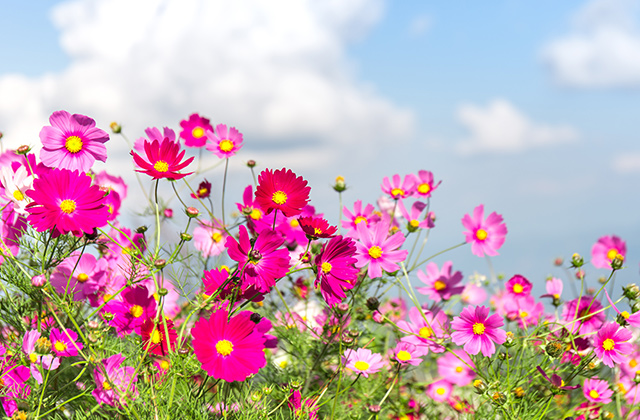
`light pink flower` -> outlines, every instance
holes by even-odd
[[[464,386],[470,384],[473,380],[475,376],[475,365],[466,352],[461,349],[457,349],[452,351],[454,353],[448,352],[445,353],[437,359],[438,370],[438,374],[449,382],[459,386]]]
[[[364,223],[365,226],[372,226],[380,221],[380,216],[374,212],[375,208],[372,204],[368,204],[362,209],[362,200],[357,200],[354,204],[354,208],[353,212],[349,211],[346,206],[343,209],[343,214],[346,219],[341,222],[343,228],[349,229],[345,236],[357,237],[357,227],[360,223]]]
[[[208,221],[202,221],[199,226],[195,227],[193,233],[194,247],[202,253],[202,257],[206,258],[219,255],[225,251],[225,244],[227,235],[219,221],[215,220],[213,224]]]
[[[598,268],[605,268],[610,269],[612,260],[618,256],[623,260],[626,255],[626,242],[617,236],[613,235],[611,236],[604,236],[598,239],[598,241],[593,245],[591,253],[592,257],[591,261],[594,266]]]
[[[396,346],[392,351],[391,349],[392,357],[402,365],[409,365],[417,366],[423,361],[420,357],[426,354],[424,350],[410,343],[403,341],[399,341]]]
[[[405,321],[398,321],[397,326],[407,335],[401,338],[401,341],[415,345],[426,354],[430,350],[436,353],[441,353],[446,349],[437,342],[444,338],[448,325],[448,317],[442,310],[435,313],[424,309],[422,315],[420,309],[413,307],[409,311],[409,322]]]
[[[350,349],[346,350],[343,356],[342,361],[346,368],[351,370],[367,378],[369,374],[375,373],[381,370],[384,365],[381,354],[372,353],[371,350],[364,348],[360,348],[356,350]]]
[[[462,222],[463,226],[467,229],[464,233],[466,242],[471,244],[472,248],[472,253],[477,256],[482,257],[486,254],[492,256],[498,255],[497,250],[503,245],[507,231],[506,225],[503,221],[502,216],[494,212],[484,219],[484,205],[481,204],[474,209],[473,216],[467,214],[463,217]]]
[[[427,387],[426,394],[430,397],[435,401],[441,402],[447,400],[451,394],[452,390],[451,383],[444,379],[440,379],[432,383]]]
[[[613,395],[613,391],[609,387],[608,382],[604,380],[600,380],[596,378],[589,378],[584,381],[583,388],[583,393],[585,397],[590,401],[597,403],[601,403],[606,404],[612,401],[611,396]]]
[[[446,261],[442,266],[440,271],[436,263],[430,262],[426,267],[426,274],[419,269],[417,275],[421,281],[427,285],[426,287],[420,287],[416,288],[417,291],[428,296],[428,297],[436,302],[443,300],[449,300],[454,295],[461,294],[464,288],[459,284],[463,278],[462,274],[459,270],[452,274],[452,261]]]
[[[215,133],[212,131],[206,131],[205,134],[207,138],[206,148],[220,158],[228,158],[235,155],[238,150],[242,147],[243,141],[243,135],[234,127],[229,128],[224,124],[219,124],[216,126]]]
[[[402,199],[409,197],[414,194],[415,184],[415,176],[411,175],[405,176],[401,183],[400,174],[394,174],[391,182],[388,177],[383,177],[383,182],[381,186],[383,192],[387,194],[393,199],[397,200]]]
[[[404,261],[408,254],[408,250],[401,250],[397,249],[404,243],[405,238],[401,232],[396,232],[393,236],[387,237],[389,230],[389,223],[384,221],[377,224],[372,228],[368,228],[362,224],[358,224],[357,229],[359,240],[357,243],[357,251],[355,256],[357,260],[356,267],[361,268],[368,265],[368,274],[370,278],[377,278],[382,276],[382,270],[389,272],[393,272],[399,269],[398,262]]]

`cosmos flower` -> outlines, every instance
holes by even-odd
[[[452,340],[456,345],[464,346],[464,350],[471,355],[477,355],[481,350],[484,357],[489,357],[495,353],[495,344],[503,344],[506,340],[506,332],[498,328],[504,324],[501,318],[498,314],[489,315],[489,308],[482,306],[469,306],[464,308],[459,316],[454,318],[450,325],[454,331],[451,335]]]
[[[626,253],[626,242],[617,236],[613,235],[611,236],[604,236],[598,239],[598,241],[593,245],[591,253],[592,257],[591,261],[594,266],[598,268],[602,268],[611,269],[611,263],[617,256],[619,260],[624,260]]]
[[[308,237],[309,239],[328,238],[334,237],[338,227],[330,226],[328,222],[324,218],[318,217],[302,217],[297,220],[301,228]]]
[[[430,197],[432,192],[439,186],[442,181],[435,183],[434,180],[433,173],[429,171],[424,170],[420,170],[417,176],[414,175],[414,181],[415,187],[414,192],[414,196],[422,198],[426,198]]]
[[[610,304],[625,322],[624,325],[630,325],[633,327],[640,328],[640,312],[635,312],[637,313],[630,314],[626,311],[621,311],[616,307],[605,288],[604,290],[606,297]]]
[[[380,216],[374,212],[375,208],[372,204],[368,204],[362,209],[362,200],[357,200],[354,204],[354,208],[353,212],[349,211],[346,206],[343,209],[343,214],[346,219],[342,221],[342,227],[349,230],[345,236],[357,237],[357,225],[363,223],[367,226],[372,226],[380,220]]]
[[[39,384],[43,384],[43,371],[56,370],[60,365],[60,358],[51,354],[51,342],[48,338],[42,337],[39,331],[34,329],[26,332],[23,337],[22,350],[27,357],[30,363],[30,369],[31,375]]]
[[[437,359],[438,370],[438,374],[449,382],[459,386],[464,386],[470,384],[473,380],[475,376],[475,365],[466,352],[461,349],[456,349],[451,352],[446,352]]]
[[[26,382],[30,379],[30,370],[25,366],[17,365],[7,356],[5,347],[0,344],[0,376],[2,383],[2,393],[0,396],[0,402],[7,416],[13,416],[18,409],[18,400],[24,400],[29,396],[31,389]]]
[[[44,126],[40,132],[40,137],[43,147],[40,152],[40,160],[47,166],[51,168],[66,169],[73,171],[88,172],[96,160],[105,162],[107,158],[107,151],[104,143],[110,139],[105,131],[95,127],[95,122],[92,118],[78,114],[71,115],[68,111],[61,110],[53,113],[49,119],[51,126]]]
[[[611,368],[624,361],[623,355],[629,355],[633,350],[633,345],[628,342],[632,337],[631,331],[621,327],[615,323],[611,322],[603,325],[598,331],[594,340],[594,353],[601,359],[603,363]]]
[[[146,156],[146,160],[133,151],[130,152],[138,168],[135,172],[140,172],[145,173],[155,179],[167,178],[173,180],[180,179],[192,173],[181,173],[177,172],[187,167],[193,160],[194,156],[182,162],[182,160],[185,154],[184,150],[180,152],[180,144],[171,140],[166,137],[161,141],[155,140],[152,142],[148,141],[144,141],[144,151]]]
[[[210,196],[212,184],[205,179],[205,180],[200,183],[196,192],[191,194],[192,199],[193,198],[198,198],[200,199],[207,198]]]
[[[423,361],[420,357],[426,354],[418,347],[412,344],[407,342],[399,341],[396,346],[392,351],[391,349],[392,357],[401,365],[408,365],[417,366]]]
[[[290,170],[283,169],[274,171],[268,169],[262,171],[258,178],[258,185],[256,189],[255,198],[256,202],[267,215],[274,210],[278,210],[288,217],[299,215],[307,204],[309,199],[310,188],[307,184],[307,181],[297,175]]]
[[[83,349],[83,345],[80,341],[79,343],[77,334],[72,329],[66,329],[61,331],[54,327],[52,328],[49,336],[49,340],[51,343],[51,349],[54,354],[59,357],[70,357],[78,355],[78,351]]]
[[[389,272],[394,272],[400,268],[397,263],[405,260],[408,254],[408,250],[401,250],[397,249],[404,243],[405,238],[401,232],[396,232],[393,236],[387,237],[389,230],[389,223],[383,221],[370,228],[363,224],[358,224],[357,229],[359,240],[356,245],[357,247],[357,252],[355,256],[357,260],[356,267],[361,268],[368,265],[368,274],[370,278],[377,278],[382,276],[382,270]]]
[[[582,387],[583,393],[586,399],[592,402],[606,404],[612,401],[611,397],[613,394],[613,390],[609,389],[609,383],[604,380],[600,380],[596,378],[587,378],[584,382]]]
[[[147,318],[143,323],[141,327],[142,346],[144,351],[160,356],[166,356],[170,350],[174,350],[177,337],[177,333],[173,326],[173,321],[165,318],[166,326],[166,331],[162,318],[155,321],[151,318]]]
[[[429,384],[425,393],[435,401],[441,402],[447,400],[451,394],[453,388],[450,382],[445,379],[439,379]]]
[[[320,287],[321,293],[328,305],[332,307],[340,302],[346,297],[345,290],[350,290],[355,286],[358,276],[359,270],[353,266],[357,261],[354,255],[356,251],[356,245],[351,238],[344,238],[341,236],[336,236],[324,245],[320,254],[316,256],[315,261],[318,270],[315,285],[316,288]]]
[[[138,381],[135,372],[135,368],[128,366],[121,366],[126,358],[120,353],[102,360],[96,367],[93,372],[93,376],[96,386],[92,394],[98,403],[118,407],[126,405],[126,400],[135,398],[138,393],[134,383]]]
[[[409,175],[405,176],[401,183],[401,178],[399,174],[394,174],[391,182],[388,177],[383,177],[383,182],[381,186],[383,192],[389,195],[393,200],[403,199],[409,197],[413,194],[415,187],[415,178],[413,175]]]
[[[540,302],[535,302],[535,298],[532,295],[516,297],[510,296],[504,302],[504,311],[506,312],[506,316],[511,320],[517,320],[519,327],[525,329],[533,325],[537,325],[541,316],[544,311],[544,305]]]
[[[419,269],[417,275],[420,280],[428,286],[415,288],[417,291],[428,296],[431,299],[437,302],[444,300],[449,300],[454,295],[461,294],[465,287],[459,285],[463,278],[462,274],[459,270],[452,274],[452,261],[448,261],[442,264],[442,269],[439,270],[436,263],[430,262],[426,267],[426,274]]]
[[[416,201],[412,204],[410,213],[406,208],[403,201],[398,201],[398,209],[407,222],[407,228],[409,232],[414,232],[420,229],[429,229],[435,226],[434,220],[435,216],[433,212],[430,212],[421,220],[422,211],[426,208],[426,204],[419,201]]]
[[[537,369],[545,379],[549,382],[556,388],[564,390],[571,390],[576,389],[580,387],[579,385],[575,385],[571,386],[565,384],[564,380],[558,375],[554,373],[550,378],[540,366],[536,366]]]
[[[409,321],[400,320],[397,323],[398,328],[406,335],[399,340],[415,345],[424,354],[428,354],[429,350],[435,353],[442,353],[445,349],[442,345],[437,342],[442,342],[448,327],[448,317],[444,311],[432,312],[428,310],[421,310],[413,306],[408,313]]]
[[[367,378],[369,374],[375,373],[381,370],[384,365],[381,354],[372,353],[371,350],[364,348],[359,348],[357,349],[347,349],[342,358],[342,362],[346,368],[351,370]]]
[[[508,293],[516,297],[528,296],[531,292],[532,286],[531,282],[522,275],[516,274],[507,281],[505,287]]]
[[[198,226],[194,228],[193,234],[194,246],[197,250],[201,252],[203,258],[220,255],[225,249],[225,244],[227,235],[219,221],[215,219],[213,225],[210,221],[203,220]]]
[[[214,132],[210,130],[205,132],[206,138],[207,136],[206,148],[220,158],[228,158],[234,156],[238,150],[242,147],[243,141],[243,135],[234,127],[229,128],[224,124],[218,124]]]
[[[256,328],[256,324],[251,320],[251,313],[246,311],[229,318],[227,310],[218,310],[211,315],[209,319],[201,318],[195,323],[191,331],[194,338],[192,342],[195,355],[208,375],[228,382],[243,381],[250,375],[255,374],[267,364],[264,352],[266,337]]]
[[[574,333],[578,332],[580,335],[589,333],[597,330],[601,326],[605,319],[605,315],[601,310],[603,305],[593,297],[583,296],[567,302],[566,301],[562,314],[562,318],[570,330]]]
[[[104,194],[99,187],[91,184],[91,178],[86,174],[64,169],[53,169],[45,176],[34,179],[33,189],[25,192],[33,201],[25,207],[29,214],[27,220],[37,231],[42,232],[52,230],[53,237],[70,232],[79,237],[84,233],[91,234],[95,228],[106,225],[110,212],[105,204]]]
[[[190,115],[188,120],[182,120],[180,123],[182,130],[179,135],[185,140],[185,146],[190,147],[202,147],[206,145],[207,141],[206,131],[214,131],[209,119],[202,117],[196,113]]]
[[[23,166],[18,166],[15,172],[9,166],[0,167],[0,182],[5,189],[0,189],[0,197],[4,197],[11,205],[16,213],[23,215],[27,215],[28,213],[25,208],[30,201],[25,194],[27,190],[32,188],[34,177],[28,174],[27,169]]]
[[[545,287],[547,292],[546,294],[540,297],[550,297],[554,299],[559,301],[563,290],[563,284],[562,280],[558,278],[553,277],[547,279],[545,283]]]
[[[467,229],[464,233],[466,242],[471,244],[473,254],[482,258],[485,254],[492,256],[498,255],[497,250],[503,245],[507,231],[506,225],[503,221],[502,216],[494,212],[484,219],[484,205],[481,204],[474,209],[473,216],[467,214],[463,217],[462,222],[463,226]]]
[[[50,282],[58,294],[67,294],[72,295],[74,301],[83,301],[87,296],[99,291],[97,290],[106,284],[108,264],[105,258],[96,259],[93,255],[87,253],[82,255],[78,252],[72,254],[56,267],[50,278]]]
[[[138,286],[134,287],[128,287],[121,293],[122,301],[111,300],[104,306],[100,312],[102,317],[106,319],[105,317],[107,313],[112,314],[112,318],[108,323],[116,329],[117,337],[122,337],[129,334],[134,331],[140,335],[142,325],[146,319],[155,317],[157,304],[154,298],[149,296],[149,290],[144,286]]]

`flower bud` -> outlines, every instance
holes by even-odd
[[[342,314],[346,313],[349,309],[349,305],[346,303],[342,302],[337,305],[336,306],[337,311]]]
[[[379,300],[375,297],[371,297],[366,301],[366,305],[369,310],[374,311],[378,309],[379,305]]]
[[[31,279],[31,284],[35,287],[43,287],[46,282],[47,281],[45,276],[42,274],[38,274],[40,275],[33,276]]]
[[[379,413],[381,410],[381,406],[379,405],[373,404],[368,406],[368,409],[370,413]]]
[[[291,389],[296,390],[302,387],[303,383],[299,380],[291,380],[289,383]]]
[[[173,216],[173,210],[169,208],[166,208],[163,213],[165,218],[172,218]]]
[[[251,168],[255,167],[257,163],[256,162],[255,160],[251,159],[246,162],[248,163],[246,163],[249,168]]]
[[[561,257],[556,257],[554,260],[554,265],[560,267],[558,266],[562,266],[564,262],[564,259]]]
[[[273,385],[268,385],[270,386],[263,386],[262,388],[262,392],[266,395],[270,395],[273,391]]]
[[[193,218],[198,216],[199,214],[199,210],[196,208],[192,207],[188,207],[186,210],[186,213],[188,217]]]
[[[1,133],[0,131],[0,139],[2,139],[3,135],[2,131]]]
[[[157,268],[162,268],[166,266],[167,262],[165,259],[159,259],[155,261],[154,262],[154,266]]]
[[[548,343],[547,343],[545,347],[546,354],[553,358],[557,358],[561,356],[564,352],[565,350],[565,346],[562,342],[558,341],[552,341]]]
[[[372,315],[373,322],[380,323],[380,324],[384,322],[384,319],[382,314],[377,310],[375,310]]]
[[[572,256],[571,265],[575,268],[579,268],[584,265],[584,261],[583,257],[579,254],[578,253],[574,253]]]
[[[118,134],[121,133],[122,129],[121,125],[114,121],[115,122],[111,122],[110,127],[112,131],[114,134]]]
[[[30,146],[25,145],[21,145],[16,149],[15,153],[19,155],[25,155],[31,151],[31,150]]]
[[[517,344],[515,341],[515,339],[514,334],[510,331],[509,330],[506,334],[506,339],[503,345],[508,348],[512,347]]]
[[[143,226],[139,226],[136,230],[136,233],[142,234],[146,232],[148,229],[148,227],[144,225],[141,225]]]
[[[637,299],[640,294],[640,290],[636,284],[630,284],[624,287],[623,288],[623,293],[626,298],[633,300]]]
[[[519,399],[524,397],[525,393],[524,389],[521,387],[516,387],[513,391],[514,396]]]
[[[260,322],[262,318],[258,313],[252,313],[250,317],[250,320],[254,323],[256,324]]]
[[[481,380],[483,379],[477,379],[473,381],[473,385],[476,390],[476,391],[478,394],[482,394],[487,388],[486,384]]]
[[[576,279],[580,280],[584,279],[585,275],[585,271],[581,269],[578,269],[575,274],[576,278]]]
[[[632,313],[634,313],[634,314],[640,311],[640,302],[636,302],[632,305],[631,310],[632,308]]]
[[[166,296],[168,293],[169,292],[167,288],[162,287],[158,289],[158,292],[157,292],[159,296]]]
[[[342,192],[346,190],[347,188],[346,186],[344,177],[340,176],[337,176],[335,180],[335,184],[333,185],[333,189],[338,192]]]
[[[191,241],[193,236],[185,232],[184,232],[180,234],[180,239],[185,242]]]
[[[353,338],[348,336],[349,335],[343,335],[342,338],[342,343],[348,346],[352,344],[353,344],[354,340]]]
[[[106,312],[102,314],[102,317],[105,321],[109,322],[114,319],[115,316],[116,315],[110,312]]]
[[[503,392],[495,392],[492,396],[493,401],[497,404],[500,405],[501,405],[507,402],[506,397]]]
[[[623,268],[624,258],[625,257],[618,253],[613,259],[611,262],[611,266],[613,270],[619,270]]]
[[[607,282],[607,278],[602,276],[598,278],[598,283],[603,284],[605,284]]]

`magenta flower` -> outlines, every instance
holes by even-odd
[[[206,148],[220,158],[228,158],[234,156],[238,150],[242,147],[243,141],[243,135],[234,127],[229,128],[229,130],[225,124],[219,124],[216,126],[215,133],[212,131],[206,131],[205,134],[207,138]]]
[[[68,294],[73,295],[73,301],[82,301],[89,295],[96,293],[99,289],[105,285],[107,278],[108,263],[103,257],[98,260],[91,254],[80,254],[75,252],[58,265],[51,275],[50,280],[51,284],[59,294]]]
[[[83,344],[78,341],[78,336],[74,331],[67,329],[61,331],[56,328],[52,328],[50,334],[49,339],[51,343],[51,349],[56,356],[61,357],[70,357],[78,355],[78,351],[83,349]]]
[[[424,170],[420,170],[417,176],[414,175],[414,181],[415,185],[414,196],[425,198],[430,197],[432,192],[439,186],[442,181],[435,183],[434,178],[432,172]]]
[[[146,156],[146,160],[136,153],[132,151],[130,152],[138,168],[135,172],[140,172],[145,173],[155,179],[167,178],[173,180],[177,180],[193,173],[180,173],[178,172],[186,167],[193,161],[194,157],[182,161],[186,151],[180,151],[180,147],[179,143],[173,141],[166,137],[161,141],[155,140],[152,142],[144,140],[144,149]]]
[[[251,319],[251,313],[247,311],[241,313],[228,319],[228,312],[224,310],[218,310],[211,315],[209,319],[201,318],[195,323],[191,331],[194,338],[192,343],[194,351],[198,360],[209,376],[229,382],[238,381],[243,381],[250,375],[255,374],[267,364],[264,352],[266,336],[258,330],[256,325]]]
[[[640,328],[640,312],[635,312],[637,313],[630,314],[626,311],[620,311],[615,305],[611,299],[605,287],[604,291],[606,296],[606,297],[610,304],[614,309],[625,321],[627,323],[633,327]],[[628,324],[623,324],[626,325]]]
[[[154,318],[156,314],[156,301],[149,293],[148,289],[145,286],[127,287],[121,294],[122,301],[111,300],[103,307],[100,313],[104,317],[106,313],[112,313],[113,317],[108,324],[114,327],[118,336],[122,337],[129,334],[134,331],[140,335],[142,325],[147,318]]]
[[[388,177],[383,177],[383,182],[381,186],[383,192],[389,195],[393,200],[403,199],[409,197],[414,194],[415,184],[415,178],[413,175],[409,175],[405,176],[401,183],[400,174],[394,174],[391,182]]]
[[[603,325],[598,331],[594,340],[594,353],[601,359],[603,363],[611,368],[624,361],[624,355],[628,355],[633,352],[633,345],[627,342],[632,338],[632,333],[628,330],[619,326],[618,324],[611,322]]]
[[[362,200],[357,200],[354,204],[354,209],[353,213],[348,210],[345,205],[343,209],[343,214],[347,220],[342,220],[342,227],[349,229],[345,236],[357,237],[357,227],[360,223],[364,223],[365,226],[371,227],[380,221],[380,216],[374,213],[375,207],[368,203],[363,210],[362,207]]]
[[[208,221],[203,221],[194,229],[193,233],[194,247],[202,253],[202,257],[206,258],[219,255],[225,251],[225,244],[227,235],[219,221],[215,220],[213,224]]]
[[[600,380],[596,378],[587,378],[584,382],[582,390],[584,395],[586,399],[592,402],[606,404],[612,401],[611,396],[613,395],[613,391],[609,387],[608,382],[604,380]]]
[[[331,226],[324,218],[320,217],[302,217],[298,219],[300,227],[309,239],[328,238],[334,237],[337,230],[337,226]]]
[[[211,192],[212,184],[205,179],[205,180],[200,183],[196,192],[191,194],[192,199],[193,198],[200,199],[207,198],[209,197]]]
[[[591,253],[592,257],[591,261],[594,266],[598,268],[604,268],[611,269],[611,262],[617,257],[622,260],[624,260],[626,253],[626,242],[617,236],[613,235],[611,236],[604,236],[598,239],[598,241],[593,245]]]
[[[435,313],[427,310],[423,310],[423,314],[417,307],[412,307],[408,312],[409,322],[402,320],[397,322],[398,328],[407,335],[402,337],[400,341],[409,343],[414,345],[426,355],[430,350],[436,353],[441,353],[446,349],[437,342],[442,342],[448,327],[448,317],[444,311],[439,311]]]
[[[562,317],[569,329],[574,333],[578,332],[580,335],[589,333],[598,330],[606,318],[604,314],[601,310],[603,305],[599,301],[594,299],[593,297],[583,296],[570,301],[565,304],[562,314]]]
[[[98,403],[118,407],[127,405],[127,400],[135,398],[138,394],[137,390],[134,384],[137,380],[137,376],[135,373],[135,368],[128,366],[121,366],[126,358],[120,353],[102,360],[94,370],[93,375],[96,387],[92,392],[92,394]]]
[[[406,208],[402,200],[398,202],[398,208],[401,214],[407,220],[407,228],[409,232],[414,232],[420,229],[429,229],[435,226],[434,220],[435,216],[433,212],[428,212],[421,221],[421,216],[422,212],[427,205],[419,201],[415,201],[411,207],[410,213]]]
[[[501,317],[496,314],[489,316],[489,308],[482,306],[468,306],[463,309],[459,317],[455,317],[451,323],[451,327],[455,330],[451,335],[452,340],[456,345],[464,346],[464,350],[471,355],[479,354],[480,350],[485,357],[489,357],[495,353],[495,344],[503,344],[506,340],[506,332],[499,329],[503,324]]]
[[[430,262],[426,267],[426,274],[419,269],[417,275],[421,281],[427,285],[426,287],[420,287],[416,288],[417,291],[428,296],[428,297],[436,302],[443,300],[449,300],[454,295],[461,294],[465,287],[459,285],[463,278],[462,274],[459,270],[452,274],[452,261],[448,261],[442,264],[442,269],[439,270],[436,263]]]
[[[266,214],[270,214],[273,210],[278,210],[288,217],[299,215],[307,204],[309,199],[310,188],[302,177],[298,176],[290,170],[283,169],[272,171],[269,169],[262,171],[258,178],[258,184],[255,194],[255,201]]]
[[[359,240],[356,245],[357,247],[357,252],[355,256],[357,260],[356,267],[360,268],[365,267],[368,263],[368,274],[370,278],[377,278],[382,276],[382,270],[389,272],[393,272],[399,269],[398,262],[404,261],[408,254],[408,250],[401,250],[397,249],[404,243],[405,238],[401,232],[396,232],[393,236],[387,237],[389,230],[389,222],[382,221],[371,228],[369,228],[362,224],[358,224],[357,229]]]
[[[274,231],[263,230],[252,244],[245,226],[239,226],[239,241],[231,236],[227,237],[226,244],[230,258],[238,262],[238,267],[244,287],[253,284],[259,292],[266,293],[275,285],[276,279],[283,277],[288,272],[290,259],[288,251],[284,248],[278,249],[284,242],[283,238]]]
[[[461,349],[454,349],[452,354],[450,351],[445,353],[437,359],[438,370],[438,374],[449,382],[459,386],[465,386],[471,383],[475,376],[475,366],[468,354]]]
[[[18,401],[24,400],[29,396],[31,389],[26,383],[30,378],[30,370],[25,366],[17,365],[11,361],[11,359],[6,357],[6,349],[0,343],[0,382],[2,385],[2,392],[0,396],[0,402],[7,416],[13,416],[18,409]]]
[[[554,373],[550,378],[540,366],[536,366],[537,369],[545,379],[549,382],[556,388],[564,390],[571,390],[576,389],[580,387],[579,385],[575,385],[571,386],[565,384],[564,380],[558,375]]]
[[[396,346],[391,352],[393,358],[399,363],[404,366],[407,365],[417,366],[424,361],[420,358],[426,354],[424,350],[410,343],[403,341],[399,341]]]
[[[515,297],[519,297],[531,295],[530,294],[532,287],[532,283],[522,275],[516,274],[508,280],[505,286],[508,293]]]
[[[66,111],[62,110],[53,113],[49,119],[51,126],[44,126],[39,134],[43,147],[40,152],[40,160],[47,166],[51,168],[66,169],[73,171],[88,172],[96,160],[105,162],[107,158],[107,151],[104,143],[110,139],[105,131],[95,127],[95,121],[91,118],[78,114],[71,114]]]
[[[384,365],[381,354],[372,353],[371,350],[364,348],[358,348],[357,350],[351,349],[346,350],[342,358],[342,362],[345,368],[349,369],[356,373],[368,378],[368,375],[380,371]]]
[[[34,180],[33,189],[25,193],[34,201],[25,208],[30,213],[26,220],[39,232],[51,230],[54,237],[70,232],[79,237],[84,233],[91,234],[95,228],[106,225],[110,212],[105,204],[104,194],[99,187],[91,184],[91,178],[86,174],[64,169],[53,169],[44,176]]]
[[[463,226],[468,230],[464,232],[465,238],[467,243],[471,243],[472,249],[472,253],[477,256],[482,257],[486,254],[492,256],[498,255],[497,250],[503,245],[507,231],[506,225],[503,221],[502,216],[494,212],[489,215],[485,221],[484,216],[484,205],[481,204],[474,209],[473,213],[473,217],[467,214],[463,217],[462,222]]]
[[[199,114],[195,113],[190,115],[188,120],[183,120],[179,123],[182,128],[179,136],[185,140],[185,146],[190,147],[204,147],[207,141],[206,131],[214,131],[209,119],[202,117]]]
[[[345,290],[351,290],[356,284],[359,272],[354,266],[357,260],[354,256],[356,249],[356,245],[351,238],[343,238],[341,235],[333,238],[324,245],[320,254],[316,256],[315,261],[317,268],[317,276],[315,282],[315,288],[320,287],[321,293],[328,305],[332,307],[339,303],[346,297]]]

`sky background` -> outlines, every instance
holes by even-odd
[[[504,216],[509,232],[500,256],[492,260],[497,271],[509,276],[520,272],[542,288],[545,276],[565,274],[551,262],[576,251],[588,257],[592,245],[600,236],[617,234],[628,242],[627,268],[618,274],[621,284],[638,281],[640,226],[640,118],[640,2],[632,0],[447,2],[360,0],[235,0],[72,0],[5,0],[0,7],[0,128],[4,150],[26,144],[39,148],[39,132],[52,112],[61,109],[90,116],[107,132],[110,121],[119,121],[130,139],[141,137],[148,126],[179,128],[179,122],[194,112],[238,128],[244,134],[245,146],[230,165],[232,177],[227,204],[239,200],[242,188],[252,180],[244,164],[249,159],[258,160],[259,168],[287,166],[310,182],[312,204],[336,225],[338,217],[337,197],[329,186],[337,175],[344,175],[349,188],[344,194],[344,204],[351,209],[355,200],[375,203],[383,177],[429,169],[441,183],[430,204],[437,217],[426,255],[463,241],[461,218],[479,204]],[[131,180],[132,165],[125,141],[115,134],[108,144],[108,164],[95,166]],[[465,276],[488,272],[487,265],[465,247],[435,259],[439,264],[451,258]],[[206,175],[218,193],[223,185],[220,166]],[[139,195],[133,183],[125,206],[135,208]],[[589,267],[587,277],[591,284],[608,272]],[[217,162],[212,154],[204,166]],[[136,223],[131,210],[125,216]]]

